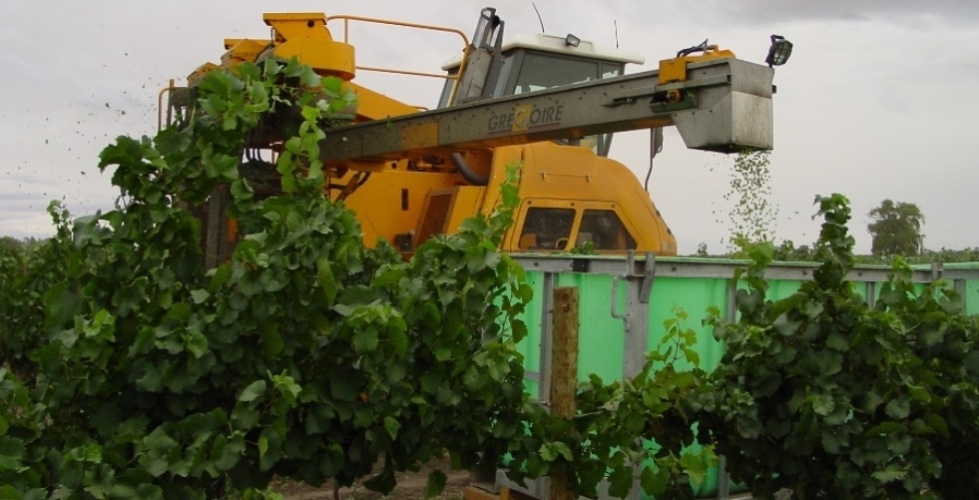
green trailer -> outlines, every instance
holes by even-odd
[[[733,279],[736,269],[746,267],[747,261],[723,259],[640,256],[514,255],[516,259],[526,270],[535,295],[524,316],[530,333],[522,343],[526,374],[525,386],[529,393],[546,402],[548,396],[553,288],[561,286],[577,287],[580,295],[579,380],[585,381],[592,372],[608,381],[636,375],[643,368],[646,353],[658,345],[664,332],[663,321],[675,317],[676,307],[686,311],[691,318],[687,326],[698,332],[697,350],[704,370],[713,370],[720,362],[724,347],[700,321],[711,307],[717,307],[730,321],[736,318],[735,291],[739,285]],[[923,284],[944,278],[961,296],[969,314],[979,314],[979,263],[936,264],[913,267],[912,281]],[[811,279],[816,263],[778,262],[769,267],[765,273],[770,285],[768,299],[778,299],[793,294],[803,282]],[[880,284],[887,280],[891,268],[879,265],[860,265],[847,276],[859,292],[873,302],[877,297]],[[734,488],[726,476],[723,459],[697,493],[700,498],[729,498]],[[497,487],[506,486],[538,498],[546,498],[546,480],[529,483],[527,489],[510,482],[501,471],[496,478]],[[637,482],[628,499],[645,498]]]

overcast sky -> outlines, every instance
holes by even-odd
[[[777,236],[808,244],[818,235],[818,221],[812,221],[814,195],[841,192],[851,199],[855,216],[851,226],[860,252],[870,252],[867,212],[886,198],[918,204],[924,214],[927,248],[979,247],[979,227],[973,222],[979,181],[979,54],[979,2],[972,0],[764,0],[636,1],[536,0],[546,31],[614,45],[616,24],[620,46],[644,54],[646,65],[630,67],[629,72],[655,69],[657,61],[707,38],[747,60],[763,62],[770,34],[781,34],[796,43],[792,61],[776,71],[775,122],[771,201],[778,206]],[[268,37],[261,13],[299,11],[363,15],[450,26],[471,34],[482,6],[496,6],[509,35],[538,32],[541,28],[530,1],[380,1],[338,2],[238,0],[234,2],[89,0],[84,2],[5,0],[0,3],[0,152],[0,235],[47,236],[53,231],[44,209],[51,199],[62,199],[75,215],[111,208],[116,193],[97,168],[97,154],[114,136],[151,134],[156,131],[157,93],[173,77],[179,81],[203,61],[219,61],[224,37]],[[678,238],[681,253],[692,253],[701,241],[717,252],[731,225],[727,223],[730,157],[686,150],[675,131],[667,131],[665,151],[657,157],[649,191]],[[379,30],[357,25],[350,36],[360,64],[434,71],[457,50],[456,39],[388,28]],[[441,81],[362,74],[355,81],[412,104],[434,107]],[[617,136],[610,156],[628,165],[642,179],[648,166],[648,132],[633,132]]]

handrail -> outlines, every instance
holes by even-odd
[[[174,91],[174,79],[170,78],[168,86],[161,89],[158,95],[158,132],[163,130],[163,97],[164,93],[168,93]],[[168,104],[167,117],[167,125],[169,126],[171,119],[170,112],[170,108]]]
[[[430,73],[405,70],[400,70],[367,66],[356,66],[356,69],[360,70],[369,71],[383,72],[395,74],[400,74],[414,76],[421,76],[448,79],[458,79],[458,77],[454,75],[443,74],[439,73]]]
[[[350,15],[327,16],[326,22],[342,20],[344,24],[343,43],[349,43],[349,26],[351,21],[380,24],[430,30],[440,32],[455,34],[462,38],[464,44],[463,57],[458,73],[454,75],[448,74],[432,73],[409,70],[371,66],[354,66],[358,70],[438,78],[455,81],[450,97],[450,102],[454,98],[458,88],[460,77],[464,72],[467,58],[470,48],[470,42],[468,36],[461,30],[454,28],[393,20]],[[175,89],[173,79],[171,79],[168,86],[160,90],[158,97],[158,130],[162,130],[164,122],[163,111],[163,100],[164,94],[171,92]],[[167,126],[171,120],[170,109],[168,105],[167,110]]]
[[[343,42],[349,44],[349,29],[350,21],[358,21],[367,23],[382,24],[412,28],[425,29],[429,30],[456,34],[460,36],[464,43],[463,57],[457,75],[427,73],[370,66],[354,66],[359,70],[418,76],[433,77],[455,80],[450,97],[451,103],[457,91],[460,77],[464,72],[470,48],[470,42],[467,35],[462,31],[456,28],[392,20],[351,15],[327,16],[326,21],[342,20],[344,25]]]
[[[467,35],[459,29],[439,26],[383,19],[349,15],[327,16],[327,23],[334,20],[344,20],[344,43],[349,43],[349,21],[359,21],[371,23],[392,25],[440,31],[458,34],[463,40],[466,46],[470,45]]]

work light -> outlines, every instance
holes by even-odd
[[[770,67],[783,65],[787,62],[792,52],[793,44],[780,35],[771,35],[771,44],[766,61],[766,62]]]

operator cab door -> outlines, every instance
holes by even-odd
[[[523,202],[509,240],[507,251],[516,252],[563,252],[578,250],[587,253],[620,253],[638,248],[635,238],[636,231],[632,228],[615,203],[605,202],[540,199],[528,199]]]

